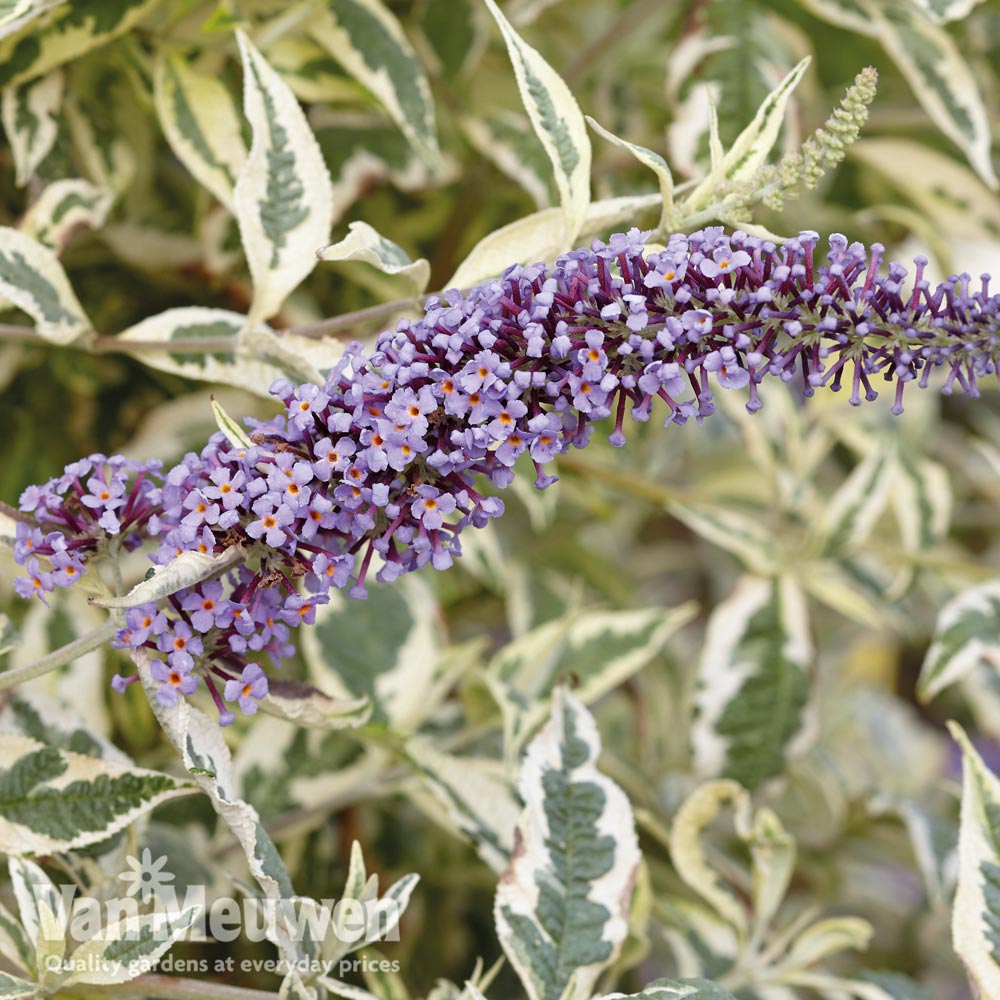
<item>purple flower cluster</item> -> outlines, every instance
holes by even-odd
[[[906,384],[925,386],[935,368],[945,373],[943,390],[978,394],[978,380],[997,374],[1000,357],[1000,295],[989,295],[987,275],[973,292],[968,274],[951,278],[932,289],[923,276],[927,261],[918,257],[913,283],[904,293],[905,268],[894,262],[881,274],[882,246],[865,247],[834,234],[825,264],[815,261],[816,233],[806,232],[782,245],[713,227],[689,236],[674,235],[664,249],[647,253],[638,229],[565,255],[552,266],[515,266],[465,295],[455,291],[428,300],[423,317],[381,334],[370,356],[352,344],[321,386],[280,381],[271,387],[285,411],[270,422],[250,422],[250,446],[235,447],[217,433],[199,455],[190,454],[153,489],[144,470],[128,494],[111,460],[83,486],[86,469],[64,481],[72,485],[75,509],[105,530],[133,528],[140,509],[146,533],[161,540],[153,561],[163,565],[184,551],[218,552],[241,546],[245,565],[222,580],[174,594],[166,616],[151,606],[132,610],[118,645],[155,649],[161,700],[168,704],[196,689],[203,676],[225,722],[232,718],[224,699],[251,713],[268,687],[259,657],[278,663],[290,652],[289,629],[311,621],[333,586],[362,599],[370,572],[383,582],[429,563],[443,570],[460,554],[460,532],[503,513],[503,502],[482,489],[507,487],[522,456],[534,466],[537,488],[556,480],[544,469],[561,451],[586,445],[596,422],[612,417],[611,444],[625,444],[624,416],[645,423],[657,405],[670,425],[713,413],[713,388],[747,390],[749,411],[759,409],[758,387],[766,374],[801,382],[805,394],[850,382],[852,403],[876,399],[875,378],[896,385],[893,412],[900,413]],[[38,534],[31,543],[56,564],[94,550],[69,540],[61,547]],[[62,515],[69,503],[42,504],[49,486],[26,491],[21,508]],[[48,590],[46,576],[30,563],[23,594]]]
[[[143,544],[148,524],[160,504],[161,463],[157,461],[142,463],[115,456],[93,455],[66,466],[62,476],[50,480],[43,485],[27,487],[20,499],[20,510],[31,516],[35,524],[18,521],[13,555],[17,564],[25,566],[26,575],[15,579],[16,592],[27,599],[36,594],[46,604],[46,593],[72,585],[86,573],[84,563],[88,557],[114,543],[132,551]],[[49,570],[43,569],[38,558],[46,558]]]

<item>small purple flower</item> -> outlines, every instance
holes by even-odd
[[[284,504],[277,504],[273,501],[264,497],[255,502],[252,506],[253,512],[258,516],[257,520],[249,524],[245,529],[250,538],[259,539],[263,536],[267,544],[272,547],[277,548],[286,542],[287,538],[285,529],[294,522],[294,513]]]
[[[720,386],[727,389],[737,389],[745,387],[748,383],[750,378],[748,371],[739,366],[734,349],[728,345],[707,355],[704,361],[704,366],[707,371],[716,373]]]
[[[509,372],[509,366],[505,364],[499,356],[487,350],[477,353],[459,373],[458,380],[461,387],[466,393],[472,393],[481,392],[491,387],[501,376],[502,371],[504,378]]]
[[[190,671],[194,666],[194,657],[203,655],[204,651],[202,640],[194,634],[189,626],[183,621],[171,622],[171,627],[165,630],[158,636],[157,649],[161,652],[166,654],[171,668],[181,671]]]
[[[52,579],[55,585],[64,588],[71,586],[79,580],[86,572],[83,562],[75,554],[65,551],[55,551],[51,557],[51,563],[53,568]]]
[[[727,246],[721,246],[714,250],[711,258],[704,258],[699,265],[703,275],[710,278],[731,273],[740,267],[748,265],[752,259],[746,251],[741,250],[733,251]]]
[[[157,700],[165,707],[171,707],[177,704],[180,696],[188,696],[198,688],[199,678],[190,672],[191,668],[185,668],[176,664],[169,665],[157,659],[150,664],[151,677],[159,683],[156,694]]]
[[[315,426],[315,416],[322,412],[327,406],[330,398],[316,386],[308,383],[298,387],[295,391],[293,400],[288,403],[289,421],[300,431],[308,430]]]
[[[435,530],[441,528],[444,522],[444,518],[454,512],[456,508],[456,501],[454,496],[450,494],[443,494],[434,487],[422,486],[417,489],[418,496],[413,501],[411,507],[414,515],[426,530]]]
[[[15,562],[20,565],[24,564],[43,543],[43,537],[40,529],[31,527],[26,523],[18,521],[15,528],[16,536],[13,551]],[[22,497],[22,510],[23,508],[23,494]]]
[[[241,504],[243,500],[242,488],[246,480],[244,473],[240,471],[233,471],[221,466],[210,473],[211,486],[206,486],[202,491],[203,495],[210,500],[220,501],[224,509],[228,511],[233,509]]]
[[[687,333],[690,340],[695,341],[711,332],[713,323],[713,317],[711,313],[702,309],[690,309],[681,314],[681,321],[683,328]]]
[[[93,510],[114,510],[121,507],[124,502],[122,498],[125,491],[125,483],[114,476],[109,484],[102,477],[94,476],[86,483],[89,493],[81,496],[81,501],[84,505]]]
[[[314,473],[317,479],[327,483],[335,472],[342,472],[350,463],[357,449],[355,442],[349,437],[340,437],[334,445],[330,438],[326,437],[316,442],[313,452],[317,460],[313,465]]]
[[[261,667],[255,663],[251,663],[243,668],[241,679],[231,679],[226,682],[224,696],[227,701],[238,701],[239,706],[244,715],[255,715],[258,709],[258,703],[268,692],[268,680]]]
[[[186,496],[183,502],[183,508],[188,512],[182,519],[183,524],[196,528],[202,525],[214,525],[220,520],[220,508],[218,504],[212,502],[202,490],[194,490]]]
[[[286,599],[283,607],[279,614],[280,619],[293,628],[301,624],[313,624],[315,620],[316,606],[328,603],[329,599],[326,595],[316,595],[305,597],[294,593]]]
[[[198,632],[207,633],[213,628],[226,628],[231,623],[233,615],[228,603],[223,597],[223,584],[219,581],[210,581],[193,590],[184,597],[181,604],[182,610],[188,612],[191,623]]]
[[[26,576],[19,576],[14,581],[16,593],[23,598],[28,599],[36,595],[43,603],[48,604],[45,594],[53,590],[54,586],[51,574],[41,570],[38,559],[29,558],[26,565]]]

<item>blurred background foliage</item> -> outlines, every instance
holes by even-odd
[[[637,427],[621,453],[600,442],[559,462],[560,484],[540,496],[518,486],[504,519],[470,540],[461,566],[446,574],[421,574],[392,597],[377,590],[369,604],[331,611],[294,668],[317,684],[378,693],[386,711],[359,733],[314,734],[273,719],[255,720],[234,738],[245,796],[260,809],[301,889],[317,897],[337,894],[352,838],[362,840],[370,864],[389,873],[420,872],[422,883],[392,954],[412,996],[427,996],[440,976],[462,984],[476,955],[490,963],[500,954],[490,913],[496,878],[433,798],[433,782],[407,762],[411,734],[460,759],[468,754],[511,781],[508,683],[497,652],[513,642],[529,675],[521,693],[544,698],[556,676],[580,680],[596,707],[606,749],[601,765],[631,796],[645,854],[630,939],[609,986],[636,989],[660,974],[727,976],[740,956],[731,928],[679,879],[665,833],[682,800],[704,779],[735,775],[778,814],[800,850],[779,924],[811,909],[870,922],[871,947],[830,957],[829,970],[850,979],[881,969],[886,997],[967,997],[960,963],[945,945],[956,872],[958,754],[942,723],[960,718],[988,759],[1000,764],[1000,681],[978,658],[959,683],[926,705],[915,692],[939,610],[957,594],[995,578],[1000,560],[1000,407],[993,389],[977,400],[911,394],[904,419],[892,418],[882,401],[857,413],[828,394],[805,405],[781,386],[767,389],[764,412],[750,419],[735,403],[700,427]],[[218,81],[238,107],[242,82],[233,30],[241,26],[302,102],[335,185],[333,242],[360,219],[430,269],[424,289],[441,289],[485,235],[559,202],[551,165],[530,126],[499,32],[479,0],[399,0],[383,5],[406,44],[384,31],[358,37],[358,51],[390,66],[398,97],[427,77],[437,146],[417,143],[406,117],[315,24],[322,2],[90,2],[51,5],[0,43],[0,82],[8,141],[0,146],[0,225],[46,232],[103,344],[100,352],[17,336],[25,314],[7,310],[0,342],[0,498],[14,504],[20,490],[91,450],[176,461],[213,431],[210,391],[234,414],[271,414],[265,386],[211,386],[107,339],[166,309],[196,305],[245,313],[254,295],[232,214],[187,171],[166,133],[154,88],[157,59],[177,57]],[[865,129],[840,166],[778,210],[756,207],[752,222],[782,236],[809,229],[888,244],[892,258],[928,253],[938,273],[1000,271],[1000,209],[991,162],[991,129],[1000,119],[1000,3],[965,0],[513,0],[501,6],[517,30],[566,81],[584,111],[616,135],[662,154],[678,187],[709,171],[711,102],[718,108],[718,137],[728,150],[780,80],[807,55],[813,60],[789,103],[772,159],[794,149],[827,119],[860,69],[877,66],[880,86]],[[717,663],[703,655],[707,631],[724,628],[740,574],[795,587],[795,619],[728,651],[750,665],[740,752],[699,754],[719,733]],[[117,697],[105,685],[120,661],[98,652],[34,687],[70,700],[89,724],[147,767],[170,767],[171,754],[137,689]],[[269,323],[292,329],[412,296],[409,278],[358,262],[321,262]],[[9,663],[27,662],[89,627],[95,612],[73,594],[50,611],[14,601],[9,560],[0,581],[1,600],[25,641]],[[593,135],[592,200],[656,193],[656,179],[627,152]],[[161,846],[182,835],[228,860],[226,838],[207,809],[187,800],[161,809],[142,836]],[[62,76],[45,153],[18,177],[17,134],[48,127],[26,92],[51,73]],[[90,43],[50,63],[32,63],[30,38],[47,47],[67,8],[90,33]],[[104,199],[62,227],[45,193],[64,180],[83,180]],[[346,337],[370,338],[407,306],[352,318],[315,344],[332,362]],[[710,858],[746,901],[750,878],[738,839],[717,833]],[[627,617],[637,609],[671,609],[697,602],[668,638]],[[782,659],[784,635],[808,634],[801,694],[782,701],[796,675]],[[863,995],[816,984],[737,993],[746,999]],[[565,635],[598,609],[609,616],[606,634],[576,648]],[[657,226],[657,199],[603,231]],[[504,968],[490,996],[519,995],[515,976]],[[0,5],[0,25],[30,14],[31,4]],[[834,531],[851,503],[860,508],[846,531]],[[995,660],[1000,632],[982,638]]]

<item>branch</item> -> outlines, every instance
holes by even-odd
[[[424,303],[428,298],[439,293],[429,293],[418,298],[403,299],[381,304],[312,323],[276,331],[280,334],[290,334],[319,340],[325,336],[336,335],[359,326],[383,322],[395,314],[409,310]]]
[[[115,624],[110,618],[107,622],[76,640],[21,668],[0,673],[0,692],[18,685],[52,671],[86,653],[101,646],[113,637],[116,630]]]

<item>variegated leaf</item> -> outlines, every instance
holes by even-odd
[[[959,842],[959,863],[958,886],[952,913],[953,945],[978,996],[986,998],[1000,995],[1000,780],[990,772],[962,729],[954,723],[950,723],[951,733],[961,746],[963,757],[962,799]]]
[[[58,117],[63,95],[65,76],[60,68],[46,75],[19,86],[5,88],[0,99],[0,114],[15,163],[15,181],[18,186],[25,185],[51,150],[59,133]]]
[[[500,274],[513,263],[532,263],[548,260],[571,248],[573,244],[566,239],[563,215],[559,208],[546,208],[500,228],[481,238],[444,287],[465,289]],[[582,230],[576,242],[582,242],[593,236],[604,236],[625,226],[634,224],[636,217],[663,204],[659,193],[636,196],[624,196],[591,203],[587,209]]]
[[[378,941],[391,938],[419,880],[416,874],[406,874],[391,885],[380,895],[379,876],[374,873],[368,875],[359,843],[353,841],[348,874],[341,900],[357,900],[364,908],[364,926],[359,928],[357,918],[348,911],[339,914],[336,909],[329,920],[330,911],[313,900],[299,897],[289,901],[294,905],[285,907],[286,925],[297,940],[308,941],[310,936],[299,930],[309,925],[310,915],[322,916],[321,909],[326,911],[325,931],[316,942],[316,957],[328,967],[335,967],[341,958]],[[318,930],[325,925],[313,923]]]
[[[247,155],[234,102],[226,86],[214,76],[194,70],[181,56],[160,52],[157,58],[154,74],[156,111],[162,128],[173,151],[194,177],[231,210],[233,206],[233,189],[241,167]]]
[[[412,48],[394,14],[379,0],[327,0],[326,7],[309,21],[309,30],[313,38],[351,74],[376,96],[432,171],[437,172],[442,165],[436,134],[433,103],[429,84]]]
[[[69,179],[55,181],[47,186],[25,215],[19,227],[21,231],[58,254],[62,251],[76,229],[83,226],[98,230],[103,225],[113,201],[113,194],[110,190],[99,187],[86,180]]]
[[[5,972],[0,972],[0,998],[7,1000],[14,1000],[14,998],[35,998],[38,994],[38,984],[24,980]]]
[[[853,995],[860,1000],[934,1000],[930,992],[910,978],[900,973],[882,972],[863,972],[851,983]]]
[[[701,896],[741,937],[746,933],[748,925],[747,912],[743,904],[709,864],[701,840],[702,833],[715,819],[725,805],[731,805],[734,811],[737,829],[747,830],[751,825],[751,808],[749,794],[741,785],[731,780],[715,780],[703,784],[688,796],[675,814],[670,834],[670,852],[676,872],[688,886]]]
[[[301,634],[303,650],[312,680],[321,688],[342,699],[367,696],[372,706],[372,722],[389,722],[394,730],[411,730],[434,709],[439,648],[441,641],[437,604],[430,589],[416,577],[407,577],[391,585],[370,586],[368,598],[363,604],[345,597],[340,591],[331,591],[329,605],[317,607],[315,625]]]
[[[708,622],[706,638],[698,668],[698,683],[691,734],[695,760],[702,775],[731,777],[750,789],[783,772],[789,748],[802,733],[811,683],[809,673],[812,657],[806,602],[796,582],[789,576],[770,578],[744,577],[732,594],[715,608]]]
[[[358,81],[347,75],[335,59],[319,44],[305,36],[288,34],[280,37],[266,47],[265,54],[269,62],[283,78],[298,98],[306,102],[326,105],[339,103],[354,104],[365,103],[366,91]]]
[[[323,372],[333,367],[342,355],[342,346],[332,339],[312,338],[296,335],[289,332],[278,335],[263,323],[246,329],[241,333],[242,345],[248,354],[276,367],[287,377],[298,383],[309,383],[320,385],[324,382]]]
[[[505,775],[505,768],[496,760],[459,757],[442,752],[426,741],[414,737],[407,741],[404,753],[407,761],[433,796],[437,812],[443,807],[449,822],[471,840],[482,858],[494,871],[502,872],[509,863],[520,805]]]
[[[913,801],[901,803],[897,808],[899,817],[905,826],[916,862],[923,878],[930,904],[939,910],[945,908],[952,895],[957,871],[957,826],[950,816],[946,818],[938,816]]]
[[[591,147],[584,119],[576,100],[563,80],[538,52],[521,38],[493,0],[485,0],[503,35],[525,107],[534,128],[551,161],[565,219],[565,240],[573,242],[582,229],[590,201]]]
[[[917,688],[919,697],[927,702],[945,688],[968,675],[982,660],[986,660],[1000,671],[1000,581],[990,581],[961,592],[944,606],[938,617],[933,641],[923,662]]]
[[[432,181],[432,174],[400,131],[382,119],[348,112],[317,114],[314,108],[313,121],[316,136],[333,178],[334,189],[335,223],[356,200],[375,185],[387,180],[398,188],[408,191],[422,189]]]
[[[932,21],[939,23],[945,23],[962,19],[984,0],[913,0]]]
[[[209,797],[215,810],[243,848],[251,872],[267,899],[275,901],[294,897],[294,890],[281,857],[260,821],[257,811],[238,795],[232,771],[232,759],[219,725],[182,698],[173,706],[163,706],[156,696],[158,684],[150,672],[150,657],[144,649],[133,654],[140,677],[151,706],[167,737],[179,752],[184,765],[197,784]],[[279,919],[268,921],[267,936],[286,956],[294,958],[300,949]]]
[[[6,654],[20,642],[20,636],[9,615],[3,612],[0,616],[0,656]]]
[[[551,206],[558,198],[551,164],[545,152],[536,139],[529,120],[522,114],[507,110],[492,110],[465,117],[461,123],[464,134],[479,153],[492,161],[497,168],[520,185],[531,195],[539,209]]]
[[[740,942],[734,928],[710,907],[700,901],[678,895],[668,895],[664,893],[654,898],[654,913],[675,960],[680,977],[696,977],[710,970],[716,975],[731,967],[740,951]]]
[[[90,595],[84,587],[92,574],[88,574],[74,587],[49,594],[49,608],[36,601],[21,622],[22,643],[10,653],[10,670],[21,669],[45,655],[59,660],[66,665],[31,681],[19,689],[19,694],[30,692],[57,702],[54,711],[42,711],[43,718],[55,714],[63,715],[68,723],[76,713],[87,719],[87,728],[96,734],[107,735],[111,729],[104,680],[104,668],[108,642],[113,638],[115,625],[106,612],[90,603],[88,597],[98,593],[106,594],[106,588],[92,586]],[[43,734],[18,727],[12,727],[36,739],[49,742]],[[67,749],[84,752],[81,747],[67,745]],[[73,705],[73,712],[66,712],[65,705]],[[112,759],[114,754],[104,753]]]
[[[875,930],[868,921],[853,917],[840,917],[820,920],[807,927],[797,936],[782,960],[783,969],[807,968],[830,956],[849,949],[866,950]]]
[[[69,92],[64,103],[64,111],[74,149],[82,164],[85,172],[94,183],[115,193],[116,197],[128,188],[137,174],[139,167],[137,153],[122,130],[116,130],[111,123],[87,112]]]
[[[436,70],[450,80],[470,72],[477,63],[487,45],[486,13],[478,0],[424,0],[421,10],[420,27],[430,53],[437,62]]]
[[[0,800],[5,805],[0,820],[0,852],[10,855],[47,854],[71,850],[102,841],[167,799],[189,792],[193,786],[170,776],[50,747],[29,738],[11,733],[0,733],[0,759],[5,763],[0,773]]]
[[[856,565],[848,559],[821,559],[805,563],[798,568],[797,577],[800,584],[808,593],[839,613],[869,628],[884,628],[894,619],[885,597],[889,586],[889,580],[875,588],[867,574],[858,574]]]
[[[349,224],[349,234],[341,241],[317,250],[318,259],[325,261],[361,261],[369,264],[386,274],[403,278],[412,286],[414,294],[419,295],[425,290],[430,276],[430,264],[423,257],[414,262],[400,246],[383,236],[365,222],[356,221]]]
[[[238,36],[244,72],[244,110],[253,132],[252,146],[239,172],[233,196],[233,205],[254,287],[254,298],[248,318],[251,324],[277,313],[288,294],[311,272],[316,263],[315,250],[328,242],[333,213],[332,183],[318,145],[303,112],[290,89],[241,31]]]
[[[500,942],[531,1000],[589,1000],[598,976],[615,959],[627,935],[629,902],[640,855],[629,803],[623,791],[595,768],[601,745],[596,724],[582,704],[562,687],[554,692],[551,720],[529,747],[522,767],[519,788],[525,807],[518,822],[511,864],[500,878],[493,910]]]
[[[94,985],[103,986],[128,982],[153,967],[172,945],[191,929],[202,908],[200,903],[177,910],[160,910],[145,914],[132,914],[101,930],[98,934],[84,942],[72,953],[71,963],[75,970],[63,981],[62,986]]]
[[[199,241],[192,236],[151,227],[126,223],[110,223],[100,231],[100,236],[112,252],[131,267],[152,272],[169,269],[180,269],[201,266],[204,262],[205,249]]]
[[[753,875],[753,899],[754,917],[758,926],[767,927],[776,913],[785,896],[794,871],[796,856],[795,840],[787,833],[777,815],[768,807],[760,807],[755,814],[752,827],[745,838],[751,852]]]
[[[156,567],[152,574],[132,588],[128,593],[121,597],[96,598],[93,603],[110,608],[125,609],[160,600],[178,591],[219,575],[244,559],[244,552],[237,546],[233,546],[216,555],[192,551],[184,551],[168,563]]]
[[[964,153],[980,177],[994,190],[999,186],[992,164],[992,141],[989,118],[974,72],[953,38],[942,28],[919,16],[909,4],[897,2],[881,8],[870,0],[863,0],[867,9],[875,13],[873,20],[874,32],[899,69],[910,83],[915,95],[938,126]]]
[[[31,316],[35,321],[38,332],[46,339],[64,345],[78,341],[91,330],[91,325],[82,308],[59,261],[50,249],[18,230],[2,227],[0,231],[0,295]]]
[[[496,653],[487,670],[487,681],[503,713],[506,749],[509,757],[517,755],[524,743],[546,716],[549,696],[561,682],[573,679],[575,698],[586,704],[595,701],[636,673],[662,652],[671,636],[693,617],[696,609],[692,602],[672,609],[649,608],[626,611],[574,611],[522,635]]]
[[[716,983],[703,979],[657,979],[635,994],[614,993],[605,995],[598,1000],[672,1000],[682,998],[686,1000],[733,1000],[732,994]]]
[[[306,984],[303,980],[303,974],[298,968],[292,967],[285,975],[280,987],[277,1000],[319,1000],[320,995],[316,987]]]
[[[353,801],[384,773],[387,764],[385,752],[370,748],[358,757],[352,757],[351,742],[343,740],[338,733],[313,727],[307,728],[260,711],[252,724],[252,738],[242,740],[235,754],[233,768],[235,782],[240,794],[263,815],[278,815],[320,801]]]
[[[488,278],[499,276],[512,263],[544,260],[551,255],[550,251],[565,248],[565,218],[560,208],[546,208],[507,225],[488,235],[478,242],[446,284],[446,288],[468,289]]]
[[[970,169],[955,158],[913,140],[886,138],[869,138],[852,144],[848,154],[879,174],[895,188],[904,194],[930,223],[933,230],[951,234],[960,234],[963,240],[976,239],[993,242],[1000,236],[1000,198]]]
[[[159,0],[76,0],[66,4],[39,29],[29,23],[0,42],[0,88],[16,85],[39,76],[127,32],[156,4]]]
[[[22,687],[11,693],[0,712],[0,733],[16,733],[58,750],[104,759],[127,766],[132,763],[129,757],[98,732],[94,731],[92,719],[88,728],[69,703],[39,694],[30,688]],[[32,653],[39,654],[36,648]]]
[[[21,928],[30,950],[28,969],[35,973],[42,972],[35,962],[40,939],[41,925],[40,906],[44,903],[52,913],[58,913],[61,901],[58,889],[41,867],[32,861],[12,856],[8,862],[11,889],[17,904]]]
[[[897,457],[897,471],[893,479],[890,498],[893,512],[898,526],[903,550],[914,557],[914,562],[903,567],[892,588],[892,595],[904,593],[916,577],[917,561],[921,555],[941,543],[946,536],[950,525],[953,499],[948,473],[940,464],[913,456],[904,448],[900,448]]]
[[[385,961],[385,956],[376,949],[370,949],[367,953],[374,960],[362,970],[366,987],[380,1000],[413,1000],[401,975],[397,972],[392,971],[392,965]]]
[[[211,400],[211,409],[216,421],[217,427],[225,436],[231,446],[235,449],[248,449],[252,447],[252,441],[244,429],[224,408],[213,396]]]
[[[712,196],[712,191],[720,182],[746,180],[752,177],[766,161],[777,139],[786,115],[788,102],[810,63],[810,58],[806,57],[799,62],[763,101],[753,120],[737,138],[728,152],[723,153],[720,142],[714,140],[709,144],[713,150],[713,163],[709,176],[690,195],[688,204],[699,205]],[[718,123],[713,103],[710,118],[713,135],[717,134]]]
[[[780,553],[773,534],[766,529],[760,520],[747,513],[725,506],[703,503],[697,504],[672,502],[667,508],[671,514],[697,534],[712,544],[722,548],[738,558],[751,571],[767,574],[779,569]]]
[[[811,61],[808,56],[798,62],[764,100],[751,123],[743,130],[726,154],[722,162],[722,173],[725,179],[732,181],[746,180],[752,177],[766,161],[776,142],[785,118],[789,101]]]
[[[597,133],[617,147],[630,153],[641,163],[653,171],[657,178],[663,203],[660,220],[660,228],[665,231],[669,229],[673,206],[673,194],[674,184],[672,175],[666,162],[662,156],[642,146],[636,145],[620,138],[604,128],[592,118],[587,116],[587,121]]]
[[[0,904],[0,955],[7,959],[20,972],[31,974],[35,970],[33,945],[29,940],[24,925],[7,908]],[[17,865],[22,863],[13,858],[10,863]]]
[[[134,355],[150,367],[198,380],[236,386],[269,398],[268,389],[275,379],[288,374],[284,368],[259,356],[247,341],[248,317],[228,310],[191,306],[170,309],[142,321],[119,335],[121,341],[177,342],[177,350],[136,350]],[[209,350],[184,348],[184,341],[231,341],[231,350],[222,346]]]
[[[853,550],[865,542],[874,528],[876,522],[887,506],[897,467],[889,449],[879,449],[866,456],[852,471],[845,482],[833,495],[825,507],[818,529],[820,540],[824,553],[830,554]]]
[[[0,10],[0,40],[17,32],[28,23],[41,15],[66,2],[66,0],[7,0]]]
[[[304,727],[323,729],[355,728],[367,722],[371,715],[371,704],[366,696],[347,699],[332,697],[312,686],[298,681],[271,679],[267,696],[260,704],[261,710]]]

